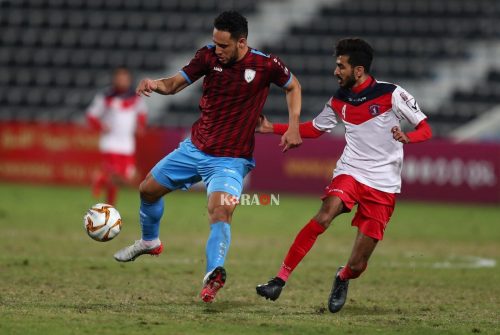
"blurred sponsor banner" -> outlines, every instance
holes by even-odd
[[[430,201],[447,201],[500,203],[500,145],[488,143],[480,144],[456,144],[446,141],[433,140],[428,142],[406,145],[403,173],[402,194],[397,198]],[[321,196],[325,187],[329,184],[336,162],[342,153],[345,141],[325,135],[317,139],[305,139],[301,147],[282,154],[278,145],[280,136],[272,135],[258,135],[255,154],[257,166],[250,176],[249,186],[253,189],[280,192],[308,193]]]
[[[398,198],[419,200],[500,203],[500,144],[456,144],[446,141],[433,140],[428,142],[405,146],[402,193]],[[0,180],[27,182],[77,184],[90,184],[94,171],[100,166],[100,156],[98,150],[98,134],[82,126],[61,124],[41,124],[0,123]],[[344,140],[325,135],[317,139],[306,139],[300,148],[283,153],[278,145],[280,137],[275,135],[257,135],[255,156],[258,165],[246,179],[246,191],[287,192],[321,196],[325,187],[329,184],[336,162],[342,153],[344,145]],[[149,128],[146,134],[137,138],[137,157],[138,169],[143,176],[165,155],[176,148],[178,143],[190,133],[183,129],[171,129]]]
[[[0,180],[40,183],[50,182],[55,183],[63,183],[82,184],[90,182],[91,174],[99,164],[99,154],[97,150],[98,140],[97,134],[86,129],[72,125],[67,125],[12,123],[0,123]]]
[[[16,182],[78,184],[85,184],[90,185],[94,172],[98,169],[101,163],[98,147],[99,134],[88,128],[71,124],[38,124],[16,123],[0,123],[0,180]],[[184,132],[180,130],[165,131],[164,129],[148,129],[147,134],[137,138],[137,154],[138,168],[141,174],[145,175],[156,162],[162,158],[164,154],[172,150],[176,147]]]
[[[414,199],[469,202],[479,202],[500,203],[500,144],[482,143],[457,144],[447,141],[432,140],[428,142],[405,146],[405,156],[403,172],[403,197]]]

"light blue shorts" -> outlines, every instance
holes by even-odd
[[[217,191],[228,193],[239,198],[241,196],[243,185],[243,179],[255,166],[255,161],[252,159],[213,156],[200,151],[188,138],[180,143],[178,148],[166,156],[155,165],[151,171],[152,175],[157,182],[171,190],[183,189],[185,190],[194,184],[200,181],[204,182],[207,188],[207,194]]]

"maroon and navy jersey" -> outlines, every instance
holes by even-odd
[[[213,156],[240,157],[251,158],[254,147],[254,131],[265,102],[267,98],[271,82],[281,87],[286,87],[292,82],[292,75],[284,63],[276,56],[265,54],[250,47],[244,58],[237,62],[229,65],[221,64],[215,54],[215,45],[209,45],[198,50],[194,57],[180,72],[189,84],[204,76],[202,97],[200,98],[199,105],[201,116],[192,126],[191,139],[194,145],[202,151]]]

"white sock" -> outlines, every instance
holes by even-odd
[[[157,246],[161,243],[159,239],[160,238],[156,238],[156,239],[148,241],[149,240],[141,240],[143,245],[148,248]]]

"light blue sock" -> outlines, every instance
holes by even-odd
[[[149,203],[141,199],[140,212],[140,221],[142,232],[142,239],[146,241],[156,240],[159,236],[159,230],[160,220],[163,214],[164,210],[164,201],[161,197],[161,199],[153,203]]]
[[[219,266],[223,266],[225,261],[226,256],[230,245],[231,236],[230,225],[226,222],[217,222],[210,225],[210,233],[209,237],[207,241],[206,250],[206,254],[207,262],[206,271],[207,273]]]

